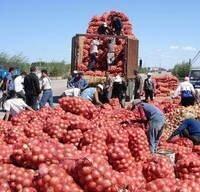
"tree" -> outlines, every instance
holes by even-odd
[[[69,75],[70,69],[71,64],[66,64],[65,61],[50,61],[52,62],[39,61],[32,63],[28,63],[27,58],[23,56],[20,54],[11,56],[3,52],[1,52],[0,55],[0,65],[1,65],[8,69],[10,67],[16,67],[20,69],[22,71],[29,72],[30,67],[31,65],[39,67],[40,70],[45,69],[47,69],[50,75],[53,76],[59,76],[66,77]]]
[[[20,68],[21,71],[27,71],[29,69],[29,65],[27,59],[20,54],[19,55],[15,55],[11,56],[3,52],[1,52],[0,55],[0,65],[1,65],[8,69],[10,67],[15,67]]]
[[[189,75],[190,70],[191,66],[192,65],[188,62],[183,61],[181,64],[176,64],[172,70],[172,74],[176,76],[181,79]]]
[[[146,67],[142,67],[144,68],[140,68],[139,71],[141,73],[145,73],[149,72],[149,69]]]
[[[46,62],[42,61],[38,61],[31,64],[32,65],[39,67],[40,70],[45,69],[49,72],[50,76],[59,76],[66,77],[70,70],[70,66],[69,64],[65,64],[65,61],[56,61]]]

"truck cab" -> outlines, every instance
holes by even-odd
[[[189,74],[190,81],[193,85],[195,89],[200,89],[200,67],[196,67],[198,68],[192,68],[190,71],[190,76]]]

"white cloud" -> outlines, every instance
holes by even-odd
[[[191,46],[184,46],[183,45],[182,50],[187,51],[196,51],[196,48],[195,48]]]
[[[169,48],[173,50],[175,50],[179,49],[179,46],[175,45],[171,45]]]

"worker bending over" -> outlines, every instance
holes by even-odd
[[[142,119],[143,117],[144,119],[143,115],[144,113],[149,125],[148,132],[149,141],[150,149],[152,153],[156,153],[160,137],[162,133],[165,122],[165,117],[163,113],[156,107],[154,105],[142,102],[140,99],[134,99],[132,103],[133,108],[137,107],[139,110]]]
[[[179,84],[179,85],[174,94],[173,98],[174,98],[180,95],[181,97],[181,105],[185,106],[186,107],[192,105],[194,105],[195,99],[195,90],[193,86],[189,81],[189,77],[185,77],[185,81]]]
[[[168,141],[169,141],[174,137],[178,135],[181,137],[184,137],[190,139],[193,143],[197,145],[198,144],[200,144],[200,121],[197,120],[193,118],[186,118],[182,123],[172,134],[169,138]]]
[[[97,88],[93,87],[90,87],[84,90],[80,95],[81,98],[82,96],[82,98],[90,101],[97,105],[101,106],[102,107],[104,106],[102,105],[108,101],[105,99],[108,99],[104,97],[103,85],[99,84],[95,87]]]
[[[31,110],[29,111],[34,111],[33,109],[26,104],[23,100],[24,99],[18,98],[17,97],[16,92],[13,90],[12,89],[9,93],[9,95],[8,99],[4,104],[4,108],[6,112],[5,117],[4,115],[4,120],[7,121],[12,117],[25,110],[26,109]]]

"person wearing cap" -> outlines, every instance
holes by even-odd
[[[151,73],[149,73],[148,72],[147,77],[144,81],[144,89],[145,97],[145,101],[148,101],[149,96],[151,101],[153,100],[153,98],[155,90],[155,88],[153,80],[151,78]]]
[[[4,118],[5,121],[7,121],[12,117],[13,117],[19,113],[25,110],[26,109],[31,111],[35,111],[33,109],[26,104],[23,100],[24,99],[18,98],[17,99],[17,95],[15,91],[13,90],[11,90],[8,95],[8,100],[6,100],[4,104],[4,108],[6,112]]]
[[[180,95],[181,97],[181,105],[186,107],[192,105],[194,105],[195,99],[195,90],[193,86],[189,81],[189,77],[185,77],[184,82],[181,82],[177,88],[173,96],[171,97],[174,98]]]
[[[142,94],[143,81],[141,76],[138,71],[139,70],[134,70],[135,80],[134,96],[134,99],[140,99],[140,98]]]
[[[168,139],[169,142],[172,138],[173,138],[178,135],[181,137],[184,137],[190,139],[195,145],[200,144],[200,121],[196,120],[193,114],[189,114],[189,112],[186,116],[186,117],[181,124],[171,135]]]
[[[140,99],[137,99],[132,101],[132,108],[133,108],[137,107],[140,113],[142,119],[144,120],[146,119],[148,123],[148,136],[149,140],[150,150],[152,153],[156,153],[159,141],[160,138],[164,127],[165,121],[165,116],[162,111],[153,105],[151,104],[142,102]]]
[[[97,30],[98,34],[101,35],[109,35],[110,34],[110,30],[106,22],[105,22],[100,25],[99,26]]]
[[[62,95],[65,96],[79,96],[81,91],[85,90],[88,86],[88,82],[83,78],[83,74],[82,72],[74,71],[73,74],[72,80],[68,81],[67,86],[67,91],[66,89]]]
[[[104,102],[105,103],[102,98],[103,94],[103,88],[104,88],[102,84],[98,84],[95,89],[95,87],[90,87],[84,90],[80,95],[81,98],[82,96],[82,98],[90,101],[97,105],[99,105],[103,107]]]
[[[125,107],[125,102],[126,92],[126,88],[127,90],[126,84],[123,80],[120,75],[117,75],[115,78],[113,83],[112,96],[111,98],[118,98],[120,103],[122,107]]]
[[[78,71],[76,70],[74,70],[70,76],[68,78],[69,81],[78,74]]]
[[[67,87],[71,87],[72,82],[70,81],[73,79],[78,78],[78,71],[76,70],[74,70],[69,78],[67,82]]]

